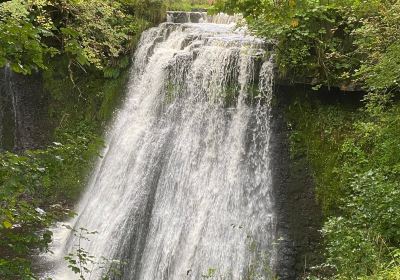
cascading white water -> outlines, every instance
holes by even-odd
[[[116,279],[170,280],[211,278],[216,279],[269,279],[274,265],[275,250],[273,244],[275,228],[269,159],[270,117],[270,104],[272,92],[272,64],[266,56],[263,41],[234,29],[234,25],[207,23],[164,23],[145,32],[137,50],[127,97],[109,133],[104,154],[92,176],[89,186],[76,211],[80,215],[70,223],[77,229],[81,227],[98,232],[81,245],[93,256],[122,261],[121,274]],[[60,230],[55,236],[54,258],[60,258],[74,250],[77,241],[75,237]],[[55,266],[49,276],[56,280],[77,279],[64,263]],[[100,279],[104,269],[94,268],[89,279]]]

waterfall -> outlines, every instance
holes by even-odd
[[[250,35],[231,24],[168,22],[144,32],[136,53],[126,100],[117,115],[107,137],[105,150],[94,171],[85,194],[76,209],[78,216],[69,223],[76,229],[84,228],[98,233],[88,236],[89,240],[80,240],[68,231],[59,229],[55,234],[54,259],[61,259],[49,275],[56,280],[77,279],[61,258],[74,250],[78,241],[92,256],[121,261],[119,272],[113,279],[175,280],[186,279],[270,279],[275,266],[275,220],[269,152],[270,128],[270,107],[272,94],[273,72],[264,41]],[[104,268],[94,266],[89,279],[101,279]]]

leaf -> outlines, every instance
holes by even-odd
[[[292,19],[291,23],[291,27],[295,28],[299,26],[299,20],[297,19]]]
[[[13,225],[12,224],[12,223],[6,220],[2,222],[4,223],[3,224],[4,228],[9,229],[11,229]]]

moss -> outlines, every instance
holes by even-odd
[[[356,120],[362,118],[362,113],[357,110],[358,104],[346,101],[341,103],[339,100],[334,100],[328,101],[316,93],[311,91],[304,93],[297,93],[285,112],[286,119],[291,132],[290,135],[290,148],[292,159],[306,157],[316,184],[316,195],[325,215],[329,215],[338,211],[338,200],[341,196],[343,185],[337,173],[340,165],[340,156],[341,148],[346,139],[351,135],[353,130],[352,125]]]
[[[165,102],[168,104],[172,102],[175,98],[176,93],[177,89],[177,86],[173,83],[169,81],[166,85],[165,88]]]
[[[105,81],[103,88],[103,99],[100,107],[99,116],[100,119],[106,122],[108,122],[111,118],[116,107],[117,108],[121,101],[123,96],[123,91],[125,90],[126,84],[128,80],[129,73],[130,72],[126,71],[120,75],[117,79],[113,80],[109,80]]]
[[[336,275],[336,279],[397,279],[398,273],[399,257],[398,259],[399,245],[398,217],[399,195],[399,153],[397,148],[399,144],[398,136],[399,132],[400,104],[397,100],[383,106],[371,104],[371,100],[367,101],[367,106],[350,106],[344,102],[330,102],[309,93],[305,97],[297,95],[288,107],[286,114],[287,122],[291,129],[290,136],[291,153],[294,159],[305,157],[315,179],[317,198],[324,211],[325,219],[323,231],[327,260],[317,273],[321,273],[324,277]],[[328,267],[335,268],[327,272]],[[369,109],[374,105],[374,110]]]
[[[128,77],[128,70],[123,71],[117,78],[105,78],[101,72],[91,69],[85,73],[76,72],[72,82],[66,66],[67,60],[61,57],[57,62],[53,62],[50,68],[43,75],[45,90],[49,97],[49,117],[52,121],[53,129],[61,129],[74,126],[80,122],[90,123],[100,135],[105,125],[110,121],[114,110],[122,99]]]

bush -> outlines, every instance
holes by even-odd
[[[225,0],[219,0],[216,5],[221,10],[244,13],[251,29],[257,34],[268,39],[275,39],[277,43],[276,53],[279,71],[282,76],[294,82],[302,82],[332,86],[352,86],[363,87],[368,90],[399,89],[398,82],[400,66],[396,63],[398,55],[397,47],[399,36],[397,31],[399,27],[400,1],[394,0],[355,1],[315,1],[311,0],[295,1]]]
[[[376,279],[380,275],[395,275],[399,265],[400,231],[400,187],[399,183],[400,169],[399,139],[396,135],[400,134],[400,104],[391,102],[385,97],[382,101],[382,95],[369,94],[366,99],[366,107],[357,111],[346,110],[341,104],[327,105],[319,103],[315,106],[299,103],[289,108],[288,117],[292,128],[291,145],[293,154],[305,154],[309,160],[316,182],[317,195],[327,218],[323,230],[326,251],[325,276],[333,276],[339,279]]]
[[[71,133],[63,132],[58,138],[59,142],[55,142],[45,150],[26,151],[19,155],[7,152],[0,154],[0,236],[0,279],[30,279],[33,275],[30,268],[30,255],[37,250],[46,251],[51,240],[52,233],[48,230],[43,230],[59,219],[70,213],[68,206],[77,198],[85,181],[84,179],[102,142],[99,137],[92,133],[87,126],[82,125]]]

